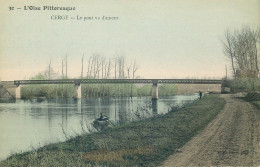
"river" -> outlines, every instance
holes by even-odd
[[[70,99],[53,99],[43,100],[39,99],[29,100],[17,100],[14,102],[0,102],[0,160],[2,160],[14,153],[19,153],[39,148],[40,147],[52,143],[64,141],[68,138],[95,130],[92,125],[93,121],[98,118],[99,118],[101,113],[106,116],[114,123],[122,123],[141,120],[155,115],[168,113],[173,108],[179,107],[190,103],[199,97],[196,93],[192,95],[181,95],[162,97],[158,100],[152,101],[150,97],[135,97],[131,99],[126,97],[113,97],[107,98],[85,99],[78,100]]]

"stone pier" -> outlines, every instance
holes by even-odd
[[[21,99],[21,85],[16,85],[15,90],[15,99]]]
[[[222,79],[221,88],[221,92],[222,94],[229,93],[231,92],[231,88],[232,82],[230,80],[224,79],[223,81]]]
[[[75,84],[74,89],[74,98],[77,99],[81,99],[82,97],[82,92],[81,85],[79,84]]]
[[[158,84],[157,83],[153,83],[152,90],[152,100],[157,100],[159,96],[158,95]]]
[[[231,91],[231,89],[229,87],[221,86],[221,93],[223,94],[232,92]]]

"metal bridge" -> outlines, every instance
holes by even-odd
[[[15,79],[14,84],[16,87],[15,91],[15,95],[16,99],[22,98],[21,97],[21,85],[26,85],[35,84],[39,85],[40,84],[73,84],[75,85],[74,90],[76,99],[80,99],[81,98],[82,90],[81,85],[84,84],[132,84],[136,83],[143,84],[153,84],[152,91],[152,99],[158,99],[158,84],[221,84],[225,83],[221,80],[198,79],[57,79],[55,80],[16,80]]]
[[[77,85],[84,84],[103,84],[108,83],[112,84],[119,83],[125,84],[126,83],[135,83],[146,84],[150,83],[155,84],[221,84],[222,80],[201,79],[56,79],[54,80],[16,80],[14,81],[14,85],[18,86],[20,85],[39,84],[73,84]]]

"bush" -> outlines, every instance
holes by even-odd
[[[232,85],[231,83],[231,87],[232,91],[236,93],[237,92],[247,92],[256,91],[260,91],[260,79],[256,78],[241,78],[233,80]]]
[[[260,101],[260,93],[258,92],[249,92],[245,97],[246,100],[249,101]]]

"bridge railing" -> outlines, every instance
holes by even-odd
[[[222,80],[199,79],[57,79],[55,80],[16,80],[14,81],[14,85],[20,86],[19,85],[38,84],[77,84],[75,85],[84,84],[93,84],[112,83],[144,83],[142,84],[149,83],[158,84],[162,83],[165,84],[169,83],[184,84],[221,84]]]

